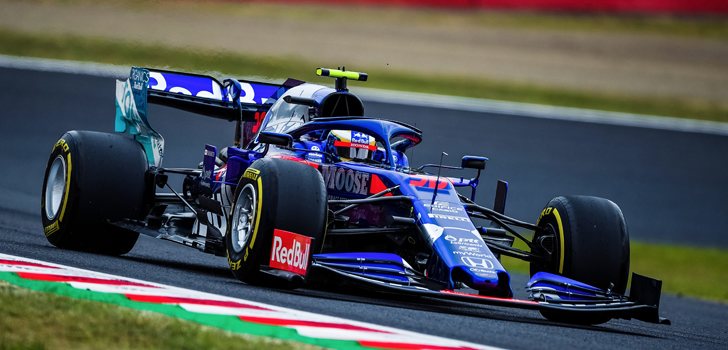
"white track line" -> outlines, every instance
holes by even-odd
[[[362,87],[357,87],[356,92],[362,99],[375,102],[410,105],[414,106],[499,114],[517,117],[526,117],[566,121],[642,128],[728,136],[728,123],[685,119],[671,117],[644,115],[555,106],[440,95],[375,89]],[[130,67],[115,65],[85,62],[0,55],[0,67],[97,76],[103,77],[126,78]]]

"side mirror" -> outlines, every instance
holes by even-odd
[[[283,133],[267,132],[261,132],[258,137],[257,140],[259,143],[276,145],[277,146],[290,147],[293,142],[293,138],[291,135]]]
[[[471,169],[484,170],[485,168],[486,162],[489,158],[477,156],[463,156],[462,158],[461,167]]]
[[[315,107],[317,104],[315,100],[308,98],[299,97],[293,96],[288,95],[283,98],[284,101],[288,103],[293,104],[303,105],[311,107]]]

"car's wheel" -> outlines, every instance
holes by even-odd
[[[112,255],[125,254],[132,249],[138,237],[138,233],[112,226],[109,222],[124,219],[142,219],[144,214],[145,173],[147,169],[147,161],[142,147],[135,141],[122,135],[88,131],[69,131],[60,138],[53,148],[46,169],[42,191],[41,216],[45,235],[50,243],[60,248],[79,250]]]
[[[558,274],[605,290],[610,288],[613,292],[624,294],[627,285],[630,259],[629,237],[624,217],[619,207],[614,203],[606,199],[588,196],[568,196],[553,198],[543,210],[537,222],[540,229],[535,235],[534,240],[536,246],[534,250],[535,254],[550,256],[546,262],[532,262],[530,266],[531,274],[542,271]],[[563,322],[586,324],[597,324],[607,322],[609,318],[602,315],[577,314],[570,312],[548,310],[541,313],[548,319]]]
[[[229,265],[234,276],[244,282],[252,284],[264,284],[287,288],[296,288],[303,282],[302,278],[290,279],[291,273],[275,277],[275,273],[282,271],[273,269],[271,273],[261,273],[261,269],[271,272],[271,255],[277,252],[274,248],[280,248],[280,238],[273,237],[282,231],[289,237],[305,236],[311,239],[310,245],[307,251],[309,258],[304,262],[295,260],[297,268],[288,268],[299,275],[304,275],[310,264],[310,255],[319,252],[322,246],[327,214],[326,190],[321,175],[313,167],[292,161],[277,159],[259,159],[248,168],[240,179],[236,191],[225,238]],[[274,239],[278,239],[278,247],[273,245]],[[305,247],[301,247],[300,254],[305,253]],[[286,264],[277,266],[287,268]]]

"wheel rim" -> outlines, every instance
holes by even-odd
[[[65,159],[60,155],[55,158],[49,170],[47,182],[45,188],[45,214],[48,219],[51,220],[56,217],[60,209],[66,189],[67,176]]]
[[[543,257],[543,260],[535,261],[531,261],[531,274],[540,271],[558,273],[558,261],[554,262],[554,257],[558,257],[559,252],[557,246],[556,230],[554,226],[551,222],[540,222],[539,225],[541,229],[536,235],[533,240],[534,246],[532,252]]]
[[[242,252],[254,229],[254,219],[256,215],[256,192],[252,184],[246,184],[236,198],[234,212],[232,220],[231,237],[232,247],[235,252]]]
[[[546,228],[544,231],[544,234],[540,235],[536,241],[541,249],[545,250],[549,255],[553,255],[557,252],[556,243],[556,230],[551,223],[547,223]]]

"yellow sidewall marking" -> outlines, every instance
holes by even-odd
[[[72,171],[71,155],[69,152],[67,155],[67,171],[66,184],[63,202],[62,205],[61,213],[59,219],[62,223],[64,216],[66,207],[68,200],[68,196],[70,189],[71,169]]]
[[[257,211],[255,226],[251,240],[251,242],[250,247],[253,248],[256,239],[257,233],[259,228],[260,218],[262,215],[261,209],[262,207],[262,180],[260,176],[259,175],[257,179],[258,189],[258,199],[256,211]]]
[[[256,212],[255,225],[249,246],[245,248],[245,253],[243,259],[245,261],[247,261],[249,254],[250,250],[254,247],[260,222],[260,218],[262,214],[261,210],[262,206],[262,181],[261,177],[257,174],[256,184],[257,182],[257,195],[258,199],[257,201]],[[255,173],[259,174],[259,171],[256,169],[249,169],[245,171],[251,170],[251,173]]]
[[[559,274],[563,274],[565,254],[565,251],[564,233],[562,221],[559,213],[557,209],[553,207],[552,213],[556,219],[559,233],[559,247],[560,245],[559,253],[559,268],[558,270]]]
[[[59,230],[59,226],[58,221],[54,221],[53,223],[48,226],[44,227],[44,232],[46,236],[49,236]]]

